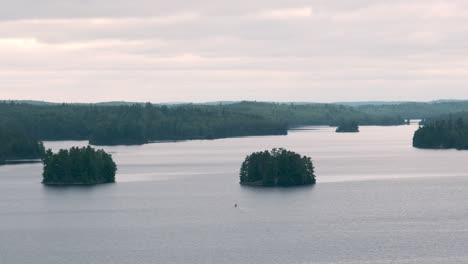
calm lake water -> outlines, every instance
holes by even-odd
[[[468,151],[444,150],[419,150],[411,147],[411,141],[416,125],[392,127],[361,127],[361,134],[336,134],[331,127],[309,127],[305,130],[290,131],[288,136],[268,136],[149,144],[142,146],[103,147],[107,151],[111,152],[118,166],[117,183],[86,187],[47,187],[40,184],[42,170],[41,163],[0,166],[0,264],[126,263],[130,264],[151,263],[253,263],[257,264],[314,263],[468,263]],[[313,157],[318,183],[312,187],[286,188],[265,188],[243,187],[238,184],[238,172],[242,161],[248,153],[274,147],[283,147]],[[56,150],[73,146],[84,146],[87,142],[45,142],[46,147]]]

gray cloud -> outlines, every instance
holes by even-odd
[[[247,99],[285,101],[399,100],[428,100],[438,98],[468,98],[468,47],[468,4],[464,1],[249,1],[240,1],[225,3],[217,1],[57,1],[45,0],[40,3],[22,0],[5,2],[0,12],[0,99],[36,99],[60,101],[103,101],[110,100],[165,101],[195,101]]]

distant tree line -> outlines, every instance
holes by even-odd
[[[451,117],[447,119],[428,121],[415,132],[413,138],[413,146],[419,148],[442,149],[453,148],[460,149],[468,149],[468,126],[462,117],[458,117],[457,119],[452,119]]]
[[[278,149],[273,149],[270,151],[267,150],[253,153],[247,156],[241,166],[240,173],[240,183],[248,185],[269,186],[288,186],[314,184],[316,182],[314,172],[314,168],[310,157],[302,156],[294,152],[280,148]]]
[[[268,119],[258,115],[246,113],[239,113],[217,106],[207,106],[185,105],[171,107],[148,104],[144,105],[118,106],[76,105],[71,104],[55,105],[37,105],[6,103],[0,103],[0,128],[7,128],[20,131],[42,140],[89,140],[94,145],[141,144],[157,140],[209,139],[238,136],[287,134],[287,123]]]
[[[23,159],[37,159],[41,158],[44,153],[44,147],[42,143],[31,137],[22,132],[16,131],[4,130],[0,129],[0,165],[8,160]]]
[[[199,105],[189,104],[172,106],[147,104],[124,105],[62,104],[51,105],[47,104],[40,105],[22,104],[10,102],[2,102],[0,106],[0,129],[6,129],[20,131],[32,137],[42,140],[89,140],[91,144],[98,145],[142,144],[152,141],[165,140],[210,139],[240,136],[261,135],[285,135],[289,127],[305,125],[329,125],[338,122],[343,119],[357,120],[361,125],[396,125],[403,124],[404,120],[398,116],[374,116],[359,111],[351,107],[327,104],[289,104],[246,102],[222,105]]]
[[[330,125],[337,126],[344,120],[354,120],[362,125],[401,125],[406,122],[400,115],[394,114],[382,114],[376,115],[372,113],[366,113],[353,107],[336,104],[302,103],[278,103],[250,102],[247,101],[224,106],[230,110],[243,113],[250,113],[262,116],[272,120],[282,121],[287,123],[289,127],[294,127],[308,125]]]
[[[43,158],[44,167],[43,174],[43,183],[46,184],[62,185],[87,184],[93,184],[113,182],[115,181],[115,175],[117,168],[110,154],[108,154],[102,150],[95,150],[89,146],[81,148],[74,147],[69,150],[63,149],[56,154],[54,154],[49,148]]]
[[[451,113],[468,112],[468,101],[436,101],[434,102],[405,102],[389,104],[374,104],[360,105],[355,107],[356,110],[365,113],[370,114],[373,116],[399,116],[405,119],[429,119],[438,118],[442,115],[446,115]]]

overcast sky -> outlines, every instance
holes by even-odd
[[[468,99],[468,1],[422,1],[336,0],[241,0],[231,1],[209,0],[192,1],[188,0],[0,0],[0,99],[28,99],[60,102],[135,101],[149,101],[154,102],[239,100],[332,102],[337,101],[396,100]]]

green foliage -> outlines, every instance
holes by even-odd
[[[21,132],[17,132],[2,130],[0,128],[0,164],[8,160],[23,159],[36,159],[41,158],[44,153],[44,147],[42,143],[37,141],[36,139],[32,138]]]
[[[468,111],[468,101],[451,101],[447,102],[441,101],[443,102],[412,102],[400,103],[381,105],[366,105],[358,106],[354,109],[375,116],[400,116],[405,119],[428,119],[437,117],[445,114],[461,112]]]
[[[455,122],[451,117],[447,120],[437,120],[427,123],[416,131],[413,137],[413,146],[419,148],[442,149],[453,148],[460,149],[468,149],[468,127],[463,119],[464,118],[459,117]]]
[[[358,123],[355,121],[344,121],[337,127],[336,132],[359,132],[359,130]]]
[[[210,139],[238,136],[261,135],[282,135],[287,134],[287,123],[269,119],[255,114],[234,112],[221,106],[185,105],[169,106],[162,106],[149,104],[143,105],[102,106],[92,105],[74,105],[70,104],[56,105],[37,105],[6,103],[0,103],[0,128],[9,128],[21,131],[43,140],[90,140],[91,145],[143,144],[150,141],[163,140]]]
[[[69,150],[63,149],[56,154],[52,153],[50,149],[46,151],[43,160],[44,167],[43,174],[43,184],[49,184],[67,185],[78,184],[94,184],[111,182],[115,182],[116,165],[112,159],[111,155],[106,153],[104,150],[95,150],[89,146],[81,148],[74,147]]]
[[[280,148],[278,149],[273,149],[270,151],[267,150],[253,153],[247,156],[240,169],[240,184],[266,186],[288,186],[314,184],[316,183],[314,172],[314,168],[310,157],[302,156],[294,152]]]
[[[224,106],[225,108],[235,112],[248,113],[254,113],[271,120],[275,120],[288,123],[288,127],[293,127],[307,125],[337,125],[344,120],[354,120],[358,122],[362,125],[399,125],[404,124],[404,120],[397,115],[375,115],[371,113],[365,113],[354,108],[337,104],[327,104],[309,103],[299,104],[250,102],[245,101],[238,103]]]
[[[246,102],[222,105],[195,105],[191,104],[167,106],[163,105],[142,104],[128,105],[106,105],[46,104],[38,105],[11,103],[0,103],[0,128],[21,131],[36,138],[43,140],[89,140],[92,145],[144,144],[151,141],[166,140],[210,139],[240,136],[263,135],[285,135],[289,127],[305,125],[330,125],[345,119],[357,120],[362,125],[392,125],[403,124],[404,120],[397,116],[387,117],[377,117],[359,111],[353,108],[340,105],[322,104],[289,104]]]

